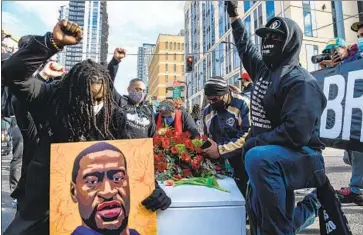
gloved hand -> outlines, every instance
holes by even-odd
[[[227,13],[228,13],[230,17],[235,17],[239,15],[238,12],[238,1],[225,1],[225,5],[227,8]]]
[[[153,212],[159,209],[164,210],[168,208],[171,204],[171,200],[166,194],[162,188],[161,189],[159,185],[155,180],[155,188],[151,195],[142,201],[142,205],[144,205],[148,210],[152,210]]]

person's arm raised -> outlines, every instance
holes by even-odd
[[[63,49],[64,46],[78,44],[82,38],[82,30],[78,25],[66,20],[60,20],[53,29],[53,33],[48,32],[43,36],[34,36],[26,47],[22,48],[5,62],[2,66],[2,80],[12,91],[16,96],[18,98],[28,103],[33,103],[38,100],[47,100],[44,96],[50,92],[50,86],[32,76],[32,75],[39,67],[43,63],[59,51]]]
[[[264,63],[258,49],[253,43],[250,38],[251,35],[248,35],[248,32],[242,22],[238,14],[238,1],[226,1],[225,3],[227,7],[227,11],[231,19],[232,32],[237,49],[241,60],[242,60],[243,66],[251,77],[253,81],[257,80],[256,75],[260,73],[261,69],[265,67]]]

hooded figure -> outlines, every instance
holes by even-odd
[[[261,48],[262,56],[251,40],[247,31],[238,15],[238,1],[233,1],[226,2],[228,14],[230,15],[233,35],[243,66],[251,77],[254,83],[251,101],[251,130],[244,146],[244,164],[250,183],[250,192],[247,199],[247,206],[253,226],[257,226],[261,234],[295,234],[311,224],[318,213],[319,203],[315,194],[308,194],[295,209],[294,198],[294,190],[304,188],[320,187],[325,181],[324,164],[321,150],[325,147],[319,137],[319,130],[320,118],[326,105],[326,99],[317,82],[311,74],[299,65],[299,56],[302,44],[303,34],[296,22],[287,18],[275,17],[268,21],[265,27],[257,30],[255,34],[262,38]]]

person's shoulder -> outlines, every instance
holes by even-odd
[[[140,234],[137,230],[133,229],[129,229],[129,234],[132,235],[140,235]]]
[[[249,97],[248,99],[247,97],[240,94],[235,93],[231,93],[232,97],[232,99],[231,106],[239,109],[246,106],[249,107],[250,103]]]

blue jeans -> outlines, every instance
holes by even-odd
[[[245,162],[245,167],[250,180],[251,194],[248,206],[256,219],[257,227],[257,233],[262,234],[287,235],[295,234],[301,231],[312,223],[317,215],[320,204],[316,196],[312,195],[306,196],[303,202],[298,203],[295,209],[295,201],[294,190],[306,188],[317,187],[316,175],[325,176],[323,159],[321,154],[310,149],[309,153],[303,151],[299,152],[293,150],[285,147],[273,145],[254,147],[246,153]]]
[[[349,153],[345,150],[344,157],[344,162],[352,166],[352,175],[350,181],[349,187],[350,187],[352,192],[356,194],[358,194],[363,193],[363,153],[361,152],[353,151],[349,151]],[[350,160],[348,156],[349,154],[351,155],[351,159]]]

